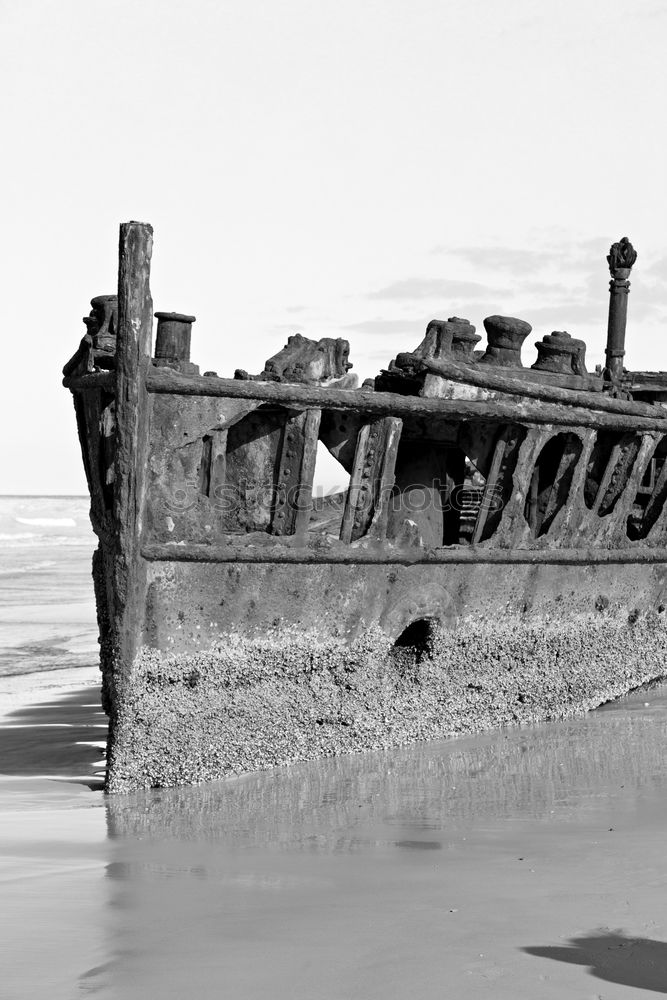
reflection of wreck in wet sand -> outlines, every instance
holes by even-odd
[[[345,340],[292,338],[257,377],[238,370],[233,380],[200,373],[190,359],[191,316],[159,312],[154,358],[149,271],[153,231],[145,224],[121,226],[119,295],[94,298],[86,336],[64,372],[73,395],[99,547],[94,561],[105,705],[110,717],[108,789],[186,783],[321,755],[379,747],[517,721],[558,717],[591,707],[663,673],[667,472],[667,374],[627,373],[622,366],[629,272],[636,256],[626,239],[612,247],[607,363],[603,372],[587,374],[584,343],[558,331],[543,338],[533,368],[522,367],[521,347],[532,328],[521,320],[496,315],[486,319],[487,350],[474,350],[480,338],[466,320],[433,321],[416,351],[399,355],[375,380],[357,389]],[[318,444],[322,443],[350,475],[343,495],[311,498]]]

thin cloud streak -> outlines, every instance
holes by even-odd
[[[560,255],[557,251],[517,249],[499,246],[493,247],[449,247],[442,245],[437,245],[429,252],[433,255],[447,256],[459,261],[464,261],[480,268],[492,268],[496,270],[516,272],[535,271],[542,270],[559,262]]]
[[[502,290],[490,288],[479,282],[442,278],[410,278],[395,281],[377,291],[368,293],[366,297],[372,300],[398,300],[413,301],[429,298],[446,298],[459,300],[471,297],[477,297],[481,294],[499,294]]]
[[[456,261],[463,261],[476,267],[514,273],[519,277],[527,272],[532,273],[554,268],[559,272],[575,270],[579,273],[591,270],[605,272],[606,258],[611,241],[604,237],[597,237],[576,241],[554,241],[555,245],[549,248],[519,248],[500,245],[487,247],[481,246],[447,246],[442,244],[434,246],[430,251],[431,255],[447,256]]]
[[[361,321],[351,324],[347,324],[343,329],[356,332],[374,335],[379,334],[387,336],[397,336],[401,334],[411,338],[415,336],[423,337],[428,320],[421,321],[397,320],[374,319]]]
[[[661,279],[667,282],[667,255],[659,258],[641,271],[642,277]]]

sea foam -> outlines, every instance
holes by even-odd
[[[15,521],[20,524],[27,525],[47,527],[76,527],[76,523],[75,519],[66,517],[62,518],[48,518],[44,517],[38,518],[28,518],[16,517]]]

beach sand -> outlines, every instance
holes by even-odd
[[[0,759],[6,776],[0,781],[3,968],[0,996],[11,998],[217,998],[313,1000],[444,998],[628,1000],[667,993],[667,867],[664,859],[667,822],[667,686],[639,693],[581,719],[297,765],[204,786],[104,797],[99,784],[104,721],[98,707],[97,670],[76,670],[0,679]]]
[[[106,720],[99,708],[98,669],[89,668],[0,677],[0,891],[3,952],[0,997],[77,997],[82,955],[106,955],[106,941],[100,925],[100,888],[107,859],[105,807],[100,778],[100,746],[106,735]]]

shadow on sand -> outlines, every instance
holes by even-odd
[[[97,790],[103,786],[103,776],[98,762],[105,755],[100,747],[91,745],[106,742],[107,720],[99,704],[99,689],[89,686],[49,701],[20,708],[8,714],[0,727],[0,773],[17,777],[45,777],[66,780],[75,780]]]
[[[570,939],[570,947],[549,946],[539,947],[526,947],[521,950],[530,955],[589,967],[589,974],[607,982],[667,995],[667,942],[626,936],[622,930],[612,931],[601,931]]]

